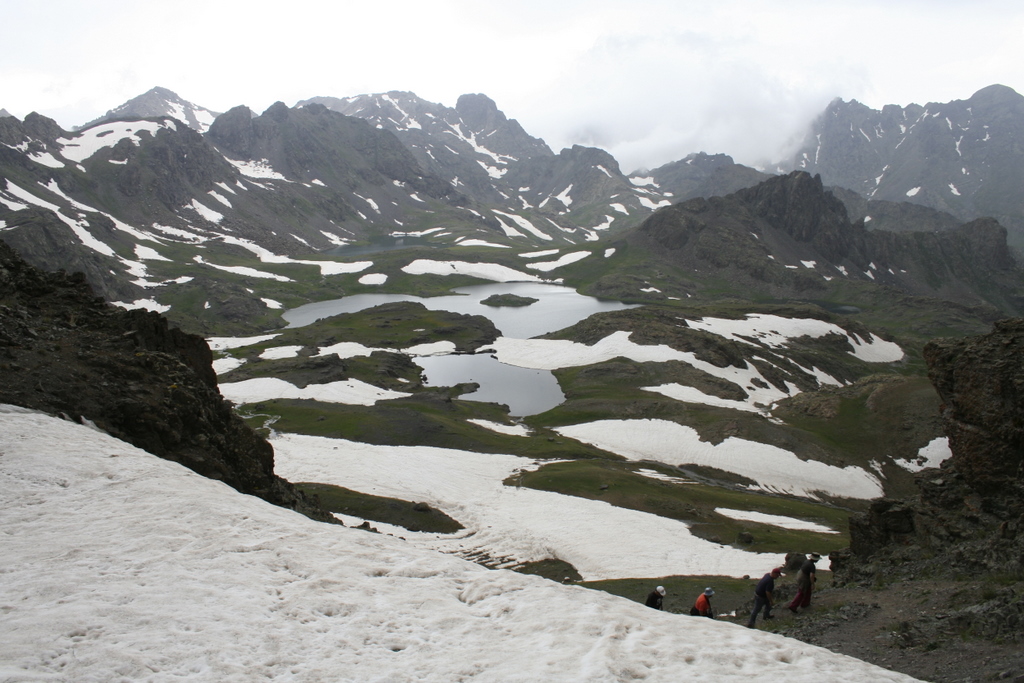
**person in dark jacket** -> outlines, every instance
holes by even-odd
[[[773,594],[775,586],[775,579],[782,575],[781,567],[776,567],[762,577],[755,588],[754,595],[754,607],[747,625],[748,628],[754,628],[758,615],[764,607],[764,619],[772,619],[771,610],[774,604]]]
[[[647,606],[659,610],[663,610],[663,599],[666,594],[666,589],[662,586],[658,586],[647,596],[645,604]]]
[[[691,616],[705,616],[713,619],[714,615],[710,600],[711,596],[715,594],[711,587],[707,587],[701,595],[697,599],[690,612]]]
[[[797,578],[797,592],[792,602],[789,604],[788,609],[794,613],[797,613],[798,608],[807,608],[810,604],[816,581],[816,569],[815,562],[820,559],[819,553],[811,553],[803,564]]]

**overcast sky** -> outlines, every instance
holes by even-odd
[[[403,90],[451,107],[462,93],[481,92],[556,151],[573,143],[603,147],[615,155],[624,171],[654,167],[697,151],[724,152],[749,165],[774,158],[832,98],[855,99],[874,107],[966,99],[978,89],[997,82],[1024,93],[1024,1],[1004,0],[391,0],[387,2],[296,0],[272,3],[261,0],[89,0],[0,0],[5,29],[0,59],[0,106],[20,118],[34,109],[69,129],[92,119],[159,84],[187,100],[220,112],[242,103],[259,113],[278,99],[291,106],[301,99]]]

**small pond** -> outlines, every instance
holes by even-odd
[[[502,364],[489,354],[423,357],[416,358],[415,362],[424,369],[428,386],[452,386],[467,382],[477,382],[480,386],[477,391],[461,395],[461,399],[474,401],[498,403],[507,405],[511,416],[524,416],[542,413],[562,403],[565,398],[556,379],[550,371],[528,369]]]

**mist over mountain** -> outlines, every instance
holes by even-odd
[[[778,165],[779,170],[801,169],[821,175],[826,184],[848,188],[869,199],[920,204],[966,220],[986,216],[994,217],[1011,230],[1011,242],[1020,248],[1024,242],[1024,197],[1018,180],[1024,172],[1024,159],[1017,141],[1024,137],[1024,97],[1006,86],[994,85],[981,89],[966,100],[905,106],[888,105],[877,111],[854,100],[847,102],[836,98],[813,123],[801,147],[793,157]]]

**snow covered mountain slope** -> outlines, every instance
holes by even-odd
[[[617,161],[603,150],[575,146],[554,155],[544,141],[529,136],[515,119],[508,119],[485,94],[463,94],[454,108],[428,102],[406,91],[345,98],[317,97],[298,104],[319,103],[347,115],[363,118],[381,128],[393,131],[414,154],[424,168],[430,169],[481,205],[478,209],[488,215],[496,214],[509,235],[517,226],[513,214],[534,224],[533,235],[548,234],[543,239],[595,240],[606,231],[612,235],[637,223],[654,209],[668,204],[670,195],[661,193],[654,188],[634,185],[620,170]]]
[[[486,143],[503,150],[522,138],[539,165],[532,171],[504,168],[501,174],[547,178],[545,187],[508,189],[470,196],[448,167],[435,164],[422,167],[414,148],[403,145],[395,133],[314,103],[291,109],[278,102],[258,117],[242,106],[219,116],[204,137],[172,117],[107,121],[70,134],[42,115],[0,118],[0,229],[7,240],[39,267],[85,272],[93,286],[108,299],[130,301],[150,298],[142,291],[158,284],[145,274],[159,263],[163,286],[194,275],[195,263],[251,268],[237,259],[279,263],[353,243],[413,237],[438,246],[557,247],[592,241],[627,219],[635,222],[664,200],[645,189],[626,190],[632,199],[609,197],[609,188],[629,186],[607,153],[579,148],[553,155],[492,107],[466,108],[467,120],[480,127],[492,119],[505,122]],[[484,134],[460,119],[444,136],[444,150],[457,166],[460,155],[481,157],[459,173],[490,179],[488,169],[516,161],[511,155],[486,149],[477,139]]]
[[[0,623],[0,676],[10,680],[90,680],[188,678],[192,680],[389,681],[505,680],[612,681],[641,677],[648,681],[743,680],[766,675],[793,681],[911,681],[909,677],[796,641],[730,624],[655,611],[626,599],[500,570],[493,571],[385,536],[320,524],[252,498],[85,427],[6,405],[0,409],[0,523],[5,537],[3,601],[5,617]]]

